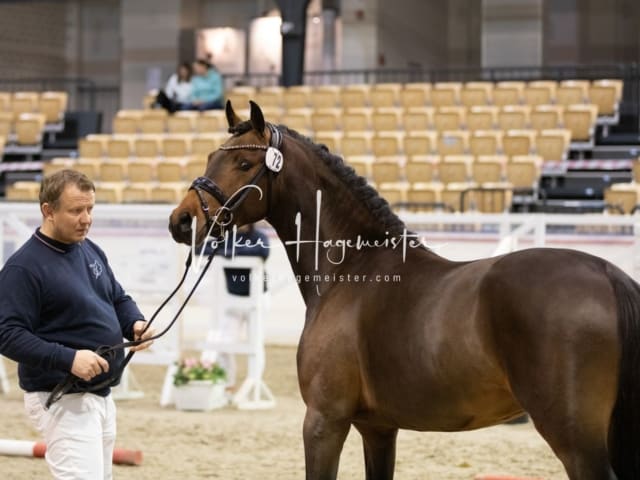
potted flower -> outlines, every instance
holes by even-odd
[[[187,358],[177,364],[177,369],[174,375],[175,397],[176,408],[183,410],[196,410],[207,411],[224,406],[228,403],[225,391],[226,371],[217,364],[192,358]]]

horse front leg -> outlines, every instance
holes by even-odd
[[[335,480],[337,476],[340,455],[350,427],[350,421],[343,419],[331,419],[317,410],[308,407],[305,417],[303,431],[305,454],[306,480]]]
[[[366,480],[392,480],[394,475],[396,451],[396,442],[398,429],[390,428],[387,429],[377,428],[359,424],[354,424],[362,436],[365,460]]]

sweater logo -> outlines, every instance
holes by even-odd
[[[96,280],[97,279],[98,279],[103,272],[103,266],[96,260],[94,260],[94,262],[88,265],[92,272]]]

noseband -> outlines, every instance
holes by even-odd
[[[209,233],[214,224],[227,225],[233,220],[233,214],[245,199],[252,189],[247,187],[255,186],[265,173],[269,170],[264,161],[261,168],[249,182],[249,183],[228,198],[214,180],[204,176],[200,176],[194,180],[188,190],[194,190],[198,197],[201,210],[206,220],[206,229]],[[265,124],[269,128],[271,135],[269,145],[253,144],[246,144],[225,146],[225,145],[219,147],[220,150],[238,150],[242,149],[267,151],[271,147],[280,150],[283,141],[282,134],[277,127],[269,123]],[[211,196],[221,205],[216,211],[214,215],[210,215],[209,205],[204,197],[203,192],[205,192]],[[270,203],[271,176],[269,176],[267,197],[268,209],[269,211]],[[275,176],[278,172],[273,172]]]

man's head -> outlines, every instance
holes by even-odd
[[[209,65],[207,61],[203,59],[198,59],[193,62],[193,71],[195,75],[199,75],[202,76],[206,75],[209,68]]]
[[[41,232],[57,241],[70,244],[84,240],[91,225],[91,215],[95,200],[95,185],[82,173],[67,169],[55,173],[43,179],[39,193],[40,206],[43,217]]]

